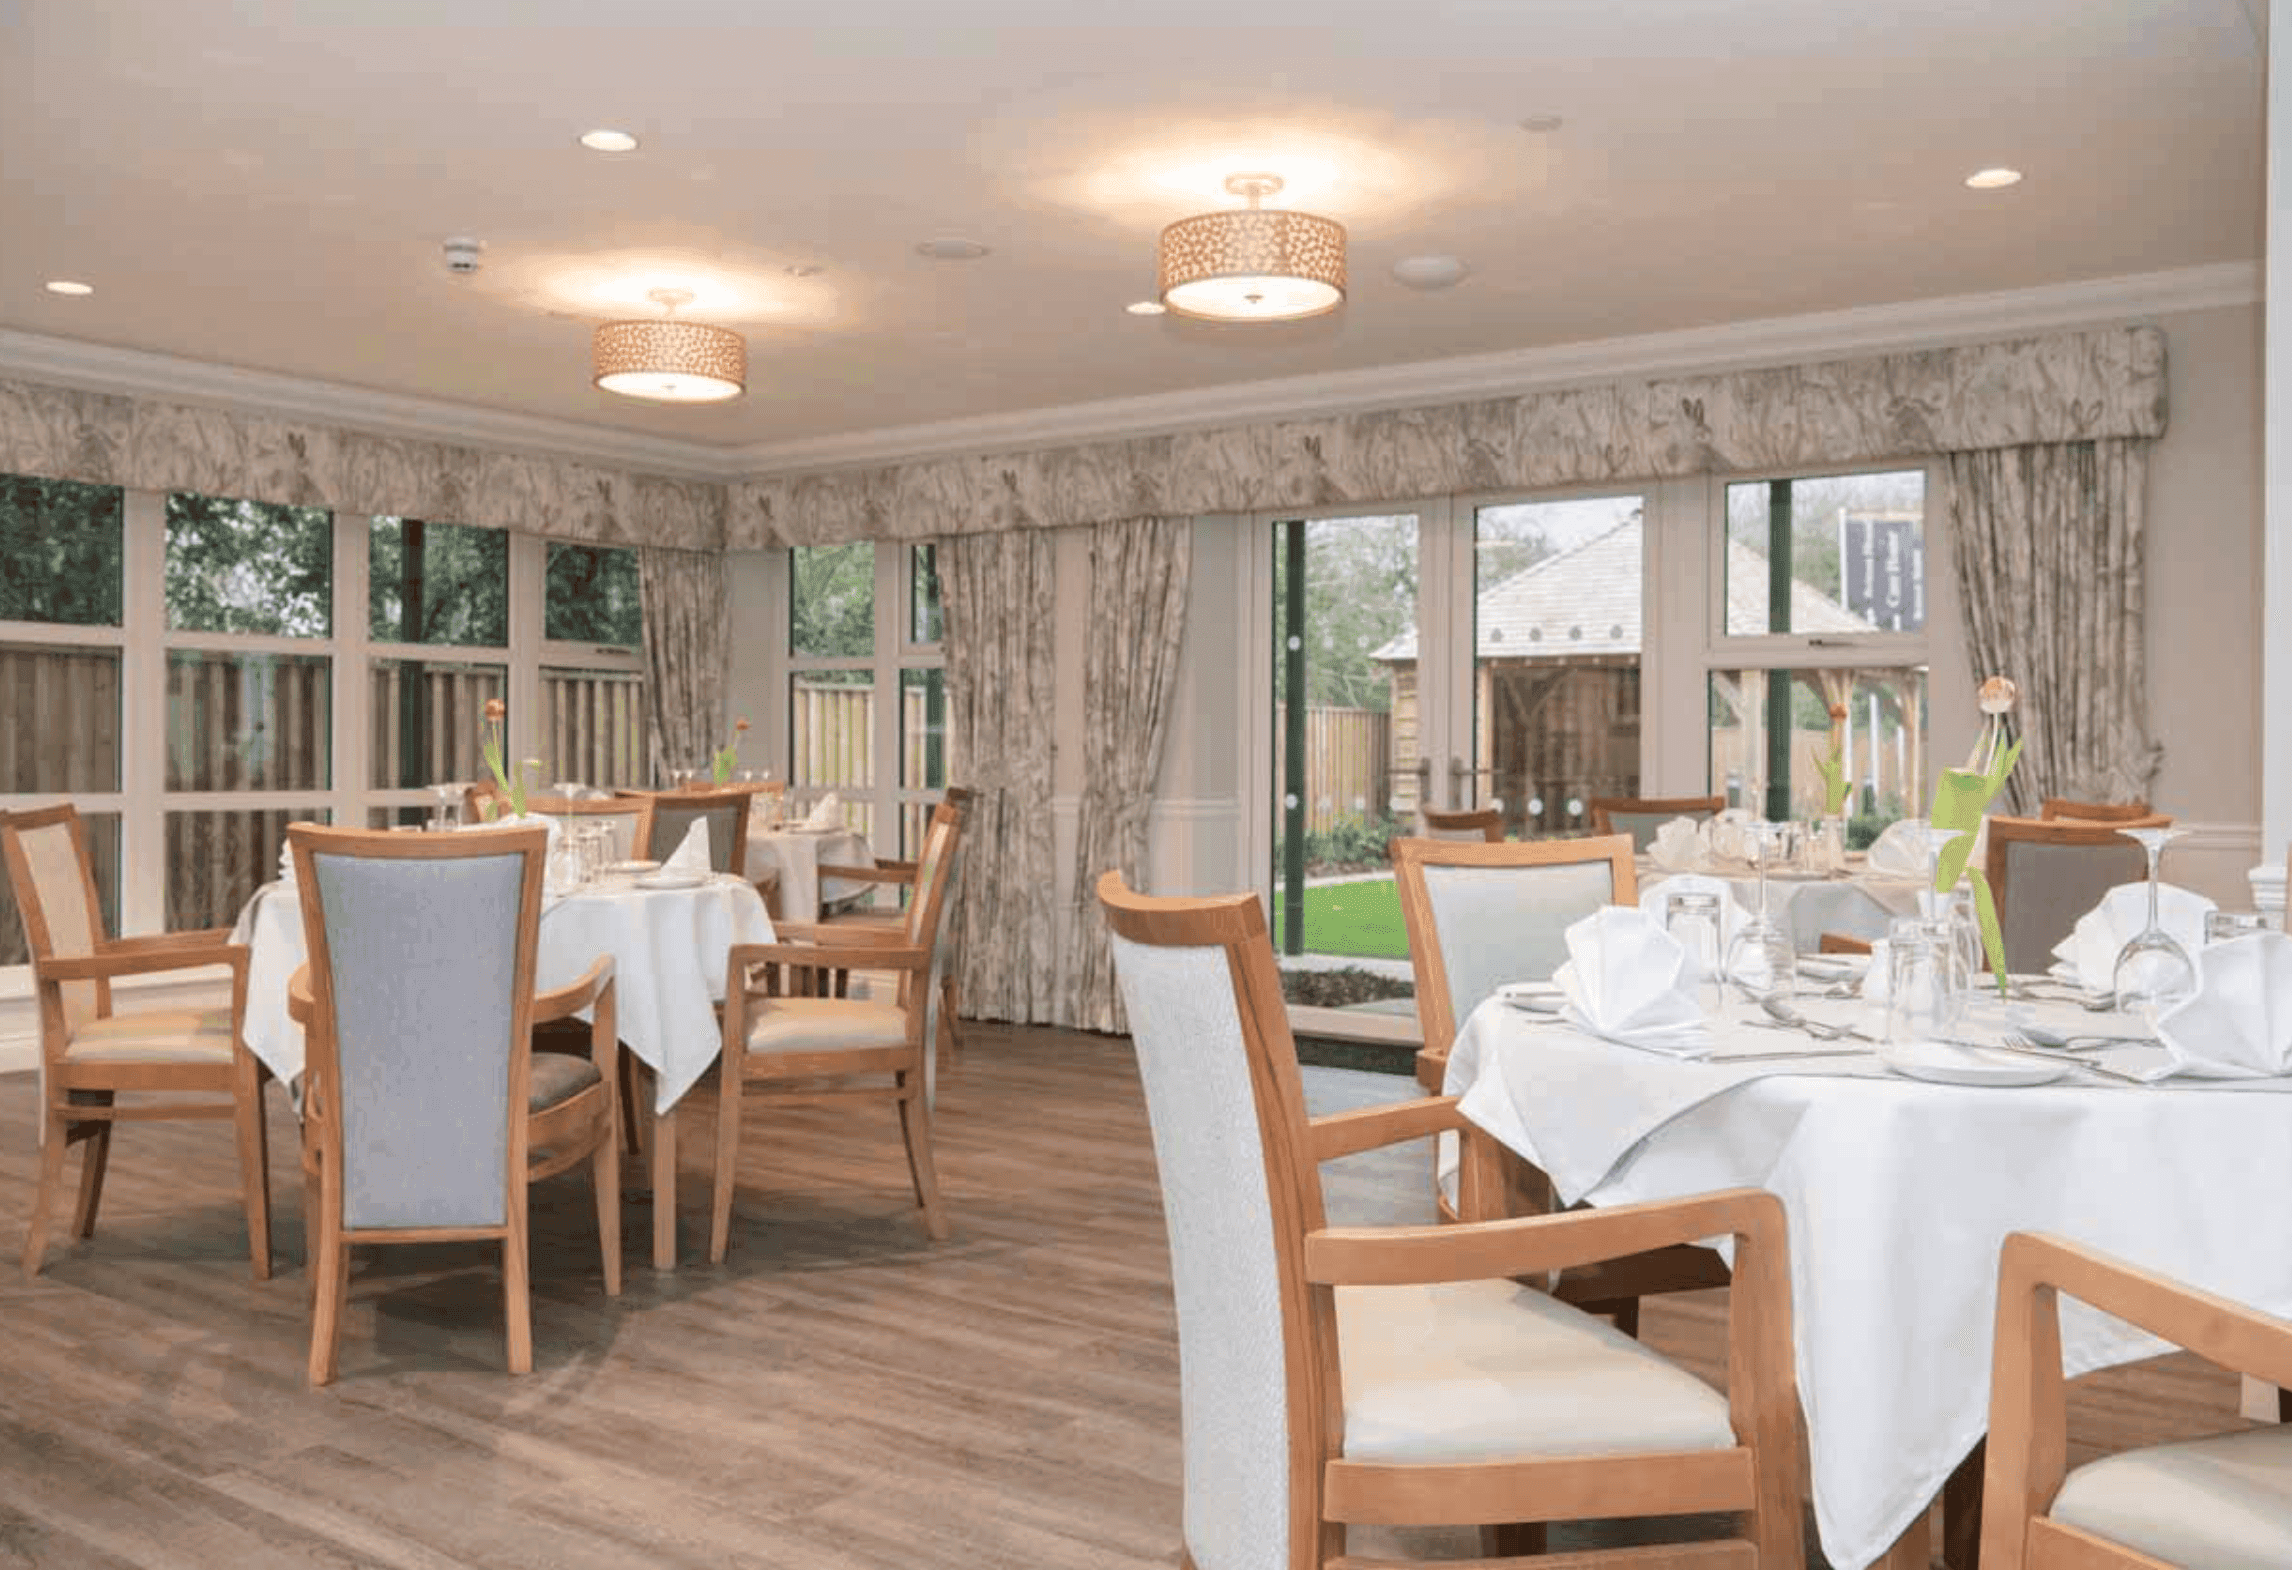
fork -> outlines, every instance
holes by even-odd
[[[2147,1086],[2149,1082],[2129,1073],[2102,1065],[2087,1058],[2073,1055],[2062,1049],[2041,1047],[2025,1036],[2009,1031],[1995,1045],[1995,1049],[2049,1061],[2070,1063],[2074,1066],[2107,1078],[2134,1085]]]

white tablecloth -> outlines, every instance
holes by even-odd
[[[2267,1245],[2281,1230],[2282,1196],[2292,1192],[2292,1110],[2282,1081],[2166,1088],[2062,1082],[2019,1089],[1952,1088],[1884,1076],[1869,1060],[1812,1059],[1802,1064],[1683,1065],[1544,1023],[1492,999],[1460,1031],[1446,1076],[1468,1119],[1549,1173],[1562,1200],[1621,1205],[1748,1185],[1775,1191],[1789,1214],[1797,1377],[1809,1432],[1815,1512],[1824,1552],[1839,1570],[1868,1566],[1912,1522],[1985,1429],[1998,1251],[2012,1230],[2052,1231],[2276,1314],[2292,1313],[2292,1250]],[[2063,1303],[2064,1364],[2072,1375],[2159,1354],[2163,1344],[2068,1300]],[[1731,1023],[1719,1029],[1718,1052],[1817,1049],[1806,1037]],[[2115,1029],[2123,1022],[2072,1010],[2085,1029]]]
[[[1918,913],[1922,880],[1880,876],[1864,870],[1831,877],[1779,871],[1768,875],[1769,910],[1800,952],[1815,952],[1823,933],[1832,932],[1868,939],[1885,938],[1893,917]],[[1757,873],[1728,870],[1704,873],[1727,883],[1738,906],[1746,912],[1754,908],[1758,893]],[[1637,881],[1643,892],[1659,887],[1671,874],[1642,857]]]
[[[831,878],[823,891],[818,872],[820,865],[869,867],[873,865],[873,854],[865,838],[847,830],[814,832],[791,828],[769,831],[750,829],[745,872],[753,881],[775,872],[779,878],[778,905],[781,918],[794,922],[818,921],[823,897],[832,900],[867,890],[877,885]]]
[[[570,984],[604,953],[615,959],[618,1036],[657,1075],[656,1112],[672,1107],[717,1057],[722,1040],[713,1007],[724,995],[726,957],[733,944],[773,941],[771,920],[751,883],[719,875],[697,889],[644,891],[621,879],[548,903],[539,926],[537,990],[545,991]],[[306,958],[299,902],[291,888],[275,883],[259,890],[239,917],[233,940],[251,945],[245,1036],[250,1049],[284,1081],[299,1079],[304,1063],[304,1038],[287,1009],[287,983]]]

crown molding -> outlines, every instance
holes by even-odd
[[[1974,341],[2019,333],[2256,303],[2264,291],[2258,262],[2233,262],[2024,289],[1885,304],[1674,331],[1253,382],[785,441],[723,446],[633,434],[573,421],[514,413],[0,328],[0,377],[242,409],[399,436],[622,465],[641,472],[714,481],[1158,434],[1173,431],[1504,396],[1632,376],[1690,374]]]
[[[680,478],[722,481],[742,473],[735,449],[629,433],[567,420],[514,413],[438,399],[394,393],[0,328],[0,376],[100,392],[167,399],[337,425],[373,433],[528,453],[542,453]]]
[[[1696,374],[1976,341],[2027,332],[2254,303],[2262,298],[2262,273],[2257,262],[2232,262],[2032,288],[1917,300],[1633,336],[1267,380],[736,448],[735,472],[748,476],[827,470],[877,463],[988,453],[1257,422],[1472,400],[1634,376]]]

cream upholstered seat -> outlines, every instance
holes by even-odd
[[[2292,1561],[2292,1429],[2274,1426],[2103,1457],[2071,1472],[2053,1503],[2050,1518],[2171,1563],[2217,1570],[2281,1570]]]
[[[1693,1562],[1794,1570],[1803,1563],[1785,1222],[1774,1196],[1746,1190],[1657,1205],[1432,1227],[1327,1228],[1320,1164],[1463,1126],[1453,1097],[1374,1106],[1308,1120],[1279,977],[1261,907],[1254,895],[1183,901],[1136,896],[1110,871],[1098,883],[1150,1118],[1167,1220],[1179,1334],[1185,1561],[1198,1570],[1314,1570],[1344,1562],[1347,1523],[1482,1526],[1506,1553],[1532,1548],[1539,1521],[1720,1511],[1742,1532],[1724,1548],[1696,1545]],[[1735,1236],[1737,1268],[1729,1299],[1730,1386],[1724,1397],[1580,1311],[1509,1280],[1720,1234]],[[1466,1137],[1467,1197],[1497,1181],[1483,1136]],[[1644,1548],[1567,1555],[1572,1570],[1650,1562]]]
[[[2069,1295],[2229,1370],[2292,1387],[2292,1323],[2196,1291],[2058,1238],[2016,1233],[2007,1238],[2001,1257],[1980,1557],[1984,1570],[2075,1564],[2081,1570],[2281,1570],[2292,1563],[2292,1427],[2247,1430],[2104,1456],[2064,1476],[2068,1439],[2057,1300]]]
[[[28,1275],[43,1268],[49,1222],[70,1145],[84,1147],[73,1236],[93,1236],[116,1121],[230,1118],[234,1123],[250,1251],[257,1280],[270,1275],[268,1161],[262,1092],[269,1075],[240,1039],[250,953],[221,930],[120,939],[106,938],[83,826],[75,807],[64,805],[0,815],[0,846],[28,941],[39,1008],[42,1077],[39,1179],[22,1258]],[[125,977],[209,967],[226,968],[230,974],[231,1005],[224,1009],[178,1009],[115,1013],[112,982]],[[130,1091],[159,1097],[123,1107],[117,1097]]]
[[[908,1012],[897,1004],[845,999],[786,998],[774,1000],[755,1015],[747,1036],[747,1049],[751,1054],[894,1048],[906,1043]]]
[[[1506,1280],[1386,1287],[1340,1287],[1336,1294],[1344,1400],[1344,1453],[1348,1459],[1399,1463],[1499,1461],[1524,1454],[1523,1436],[1538,1435],[1536,1454],[1585,1455],[1724,1449],[1734,1444],[1725,1395],[1604,1323],[1543,1293]]]
[[[116,1062],[220,1062],[229,1060],[235,1041],[234,1021],[230,1009],[170,1009],[94,1018],[72,1032],[64,1051],[65,1060],[77,1063]]]

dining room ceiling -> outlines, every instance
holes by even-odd
[[[1176,0],[1125,8],[1059,0],[850,0],[823,6],[721,0],[0,0],[0,328],[734,449],[1465,355],[2258,258],[2263,232],[2263,90],[2259,0],[2019,0],[1898,6],[1842,0]],[[1153,290],[1155,235],[1173,219],[1227,204],[1225,176],[1265,168],[1288,182],[1279,202],[1340,219],[1351,232],[1351,297],[1334,315],[1288,325],[1224,326],[1124,311]],[[749,341],[749,391],[725,406],[649,407],[590,386],[590,329],[666,283],[695,291],[684,316],[737,328]],[[1452,256],[1468,270],[1454,288],[1409,287],[1395,264]],[[483,241],[477,273],[449,274],[441,246],[456,235]],[[604,126],[635,133],[636,152],[594,153],[575,139]],[[1996,164],[2024,171],[2020,185],[1976,192],[1964,177]],[[956,239],[989,248],[970,261],[927,258],[918,245]],[[52,278],[93,284],[85,298],[48,293]]]

